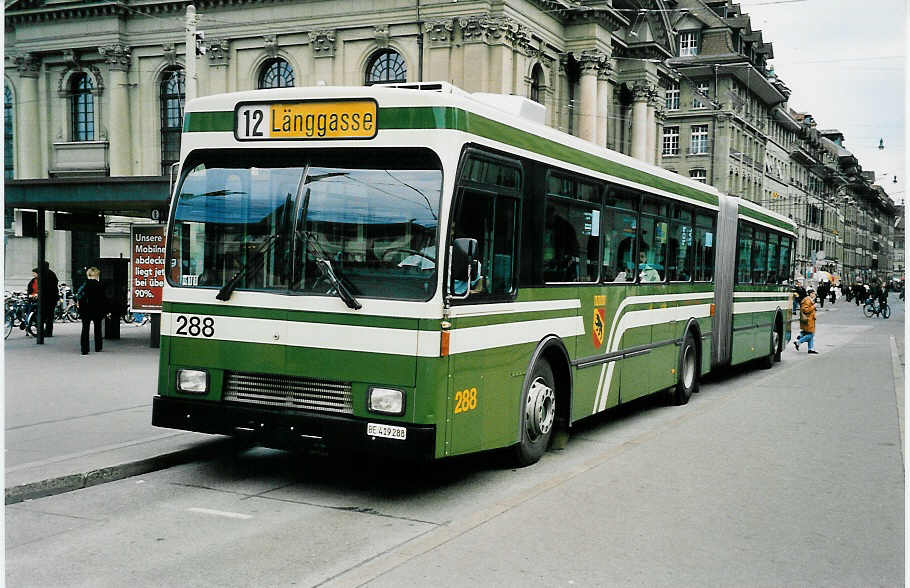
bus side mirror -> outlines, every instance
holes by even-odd
[[[453,244],[451,258],[450,274],[451,294],[454,299],[464,299],[469,296],[472,284],[480,274],[480,263],[477,257],[478,241],[472,238],[456,238]]]

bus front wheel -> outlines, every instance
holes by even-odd
[[[515,460],[519,466],[531,465],[540,459],[548,446],[556,420],[557,398],[552,368],[546,360],[541,359],[536,362],[523,392],[520,406],[521,416],[521,435],[519,443],[515,447]]]
[[[680,350],[678,373],[678,381],[676,385],[672,390],[671,399],[672,403],[676,405],[682,405],[688,402],[692,394],[698,390],[698,384],[697,351],[695,345],[695,339],[692,333],[687,333]]]

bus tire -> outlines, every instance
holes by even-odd
[[[783,334],[781,322],[777,321],[776,320],[774,329],[772,333],[773,362],[782,362]]]
[[[678,372],[678,381],[676,385],[672,390],[671,398],[671,402],[676,405],[683,405],[687,403],[693,393],[698,391],[699,383],[697,358],[698,356],[695,344],[695,339],[690,331],[686,335],[680,348]]]
[[[775,342],[777,333],[776,329],[772,329],[769,338],[769,350],[768,355],[761,358],[760,363],[760,367],[763,369],[769,369],[773,367],[776,350]]]
[[[552,368],[546,360],[541,358],[536,361],[523,391],[520,407],[520,441],[514,448],[514,460],[520,468],[537,462],[547,449],[556,423],[557,409],[557,398]]]

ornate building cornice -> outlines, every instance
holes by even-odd
[[[98,51],[108,65],[109,69],[113,71],[128,71],[131,64],[131,48],[120,43],[116,43],[98,47]]]
[[[388,48],[390,43],[390,27],[387,25],[378,25],[374,26],[374,38],[377,45],[382,48]]]
[[[335,52],[336,30],[319,30],[307,32],[312,46],[314,57],[333,57]]]
[[[507,17],[492,17],[486,13],[481,15],[461,17],[458,20],[458,24],[461,29],[463,38],[466,43],[475,42],[484,42],[490,44],[506,44],[523,51],[530,43],[530,34],[521,24]]]
[[[586,73],[597,75],[603,67],[608,67],[608,59],[607,55],[601,52],[593,50],[586,50],[574,55],[576,61],[583,75]]]
[[[428,36],[430,43],[438,46],[447,45],[451,43],[454,37],[454,31],[455,21],[452,19],[438,19],[425,22],[424,29]]]
[[[644,81],[637,81],[632,84],[631,89],[633,101],[638,102],[642,101],[647,102],[651,101],[653,96],[657,94],[657,87],[652,83]]]
[[[265,35],[262,37],[266,54],[271,58],[275,58],[278,56],[279,46],[277,38],[277,35],[272,34],[268,35]]]
[[[229,65],[230,59],[230,48],[231,42],[227,39],[215,39],[207,43],[206,54],[209,60],[210,66],[222,67]]]
[[[37,78],[39,73],[41,62],[40,57],[32,53],[28,53],[19,55],[14,58],[19,75],[23,78]]]

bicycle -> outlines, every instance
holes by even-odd
[[[865,317],[870,318],[873,316],[880,316],[881,318],[888,319],[891,315],[891,309],[887,302],[883,301],[878,305],[874,300],[870,299],[863,305],[863,313]]]
[[[17,327],[21,330],[25,331],[27,336],[34,336],[37,332],[37,310],[36,303],[28,298],[25,294],[19,293],[14,293],[5,300],[5,339],[9,337],[13,329]]]

